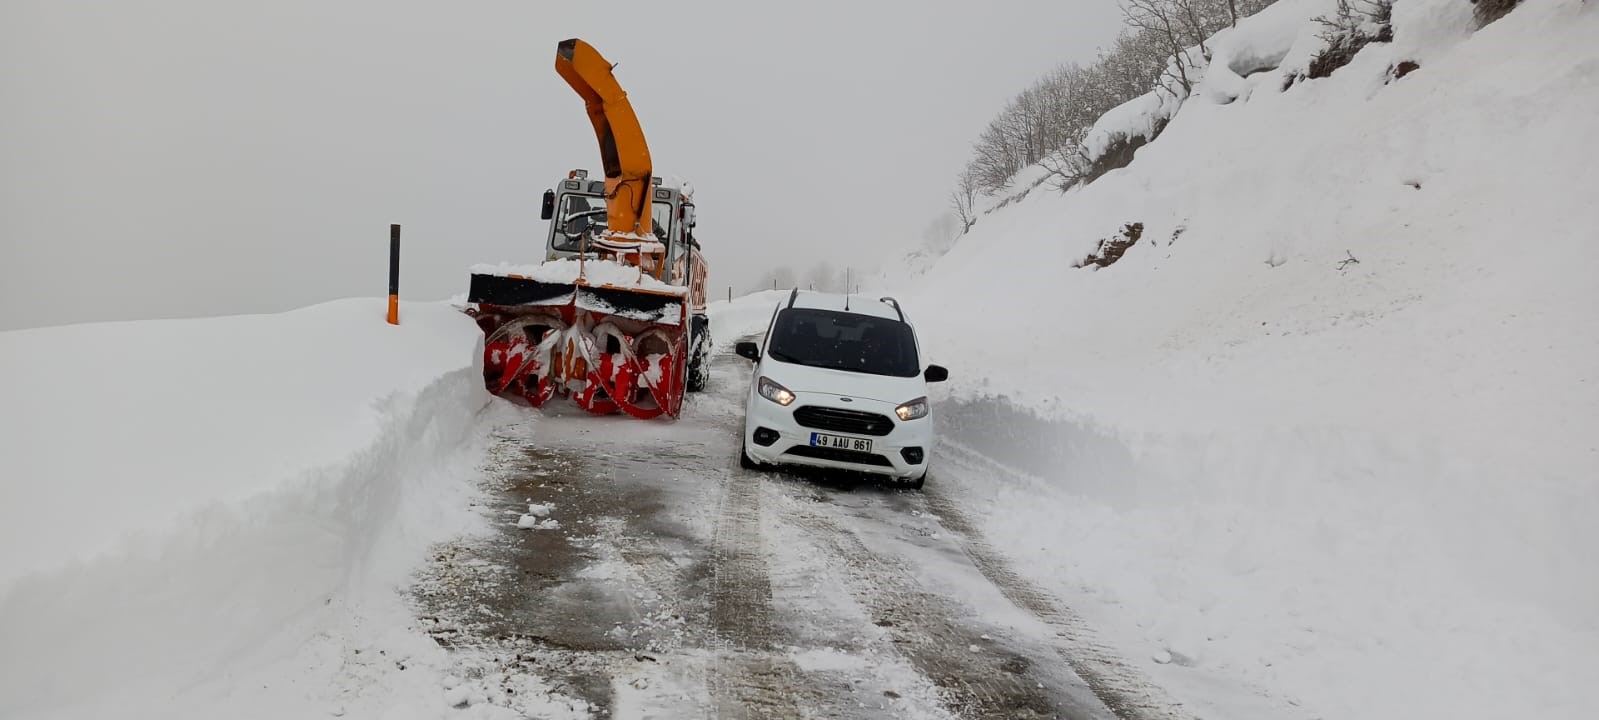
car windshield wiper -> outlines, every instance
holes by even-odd
[[[800,364],[805,364],[790,356],[789,356],[774,348],[768,350],[769,356],[779,361]]]
[[[828,363],[820,359],[808,358],[800,358],[782,353],[781,351],[774,349],[769,349],[768,354],[774,359],[788,363],[811,367],[817,367],[827,369],[842,369],[842,365],[838,363]]]

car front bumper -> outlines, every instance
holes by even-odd
[[[932,416],[902,422],[894,413],[895,405],[878,401],[855,398],[846,404],[836,396],[816,393],[798,393],[795,401],[788,406],[781,406],[762,397],[752,396],[749,401],[744,432],[744,445],[750,458],[762,463],[800,465],[881,474],[910,480],[925,474],[934,439]],[[808,426],[796,418],[796,411],[807,406],[883,415],[891,421],[892,429],[887,435],[874,435],[826,427]],[[872,450],[868,453],[817,448],[811,445],[813,432],[872,441]]]

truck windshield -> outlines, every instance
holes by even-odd
[[[607,217],[604,197],[567,194],[562,196],[558,211],[554,219],[553,249],[562,252],[580,252],[585,235],[605,230]]]
[[[570,193],[562,196],[559,208],[554,220],[553,249],[562,252],[580,252],[585,235],[602,233],[607,226],[606,198]],[[652,219],[653,231],[663,243],[669,240],[668,232],[672,217],[672,205],[666,202],[652,203]]]
[[[810,366],[899,377],[914,377],[920,371],[913,331],[906,323],[882,317],[808,308],[788,308],[780,313],[772,328],[767,354],[778,361]]]

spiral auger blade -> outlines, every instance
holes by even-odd
[[[683,295],[628,287],[543,282],[525,278],[474,273],[467,301],[485,334],[484,369],[486,387],[499,396],[519,399],[537,407],[562,394],[584,410],[599,415],[622,413],[642,419],[679,416],[686,388],[689,323]]]

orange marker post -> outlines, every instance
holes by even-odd
[[[397,224],[391,224],[388,309],[387,322],[392,325],[399,325],[398,306],[399,268],[400,242],[401,225]]]

